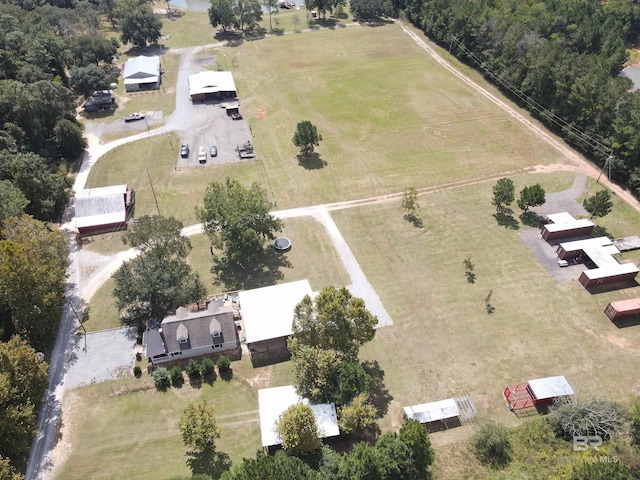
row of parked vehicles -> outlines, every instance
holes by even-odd
[[[198,153],[198,160],[200,164],[205,164],[207,160],[207,154],[204,146],[200,146]],[[188,158],[190,153],[190,149],[188,144],[182,144],[180,151],[181,158]],[[210,158],[217,157],[218,153],[216,145],[211,145],[209,151]]]

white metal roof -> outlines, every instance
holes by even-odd
[[[546,399],[575,394],[574,393],[573,389],[564,376],[556,376],[552,377],[549,377],[531,380],[528,383],[531,390],[537,400]]]
[[[196,94],[224,92],[235,92],[236,88],[232,73],[228,71],[207,71],[194,74],[189,76],[189,93],[191,96]]]
[[[114,186],[104,187],[83,190],[77,194],[74,205],[75,213],[75,224],[76,228],[80,228],[118,223],[123,223],[126,219],[126,213],[125,196],[127,189],[127,185],[118,185]]]
[[[340,435],[337,418],[335,403],[312,405],[307,400],[297,395],[293,386],[288,386],[278,387],[258,390],[259,412],[262,446],[265,447],[282,444],[281,439],[275,431],[276,424],[281,414],[291,406],[300,403],[307,403],[312,408],[318,426],[319,436],[323,438]]]
[[[406,417],[410,419],[414,419],[424,423],[450,418],[457,417],[459,414],[459,409],[457,404],[453,398],[449,399],[433,402],[416,405],[402,408]]]
[[[129,59],[125,64],[123,74],[123,78],[125,83],[143,83],[138,81],[141,80],[149,81],[148,77],[155,77],[156,81],[158,77],[160,69],[160,61],[159,56],[140,56]],[[132,78],[135,81],[127,81]]]
[[[238,293],[244,327],[246,343],[251,343],[291,335],[293,331],[294,308],[307,295],[312,296],[313,292],[307,279],[293,282],[244,291]]]
[[[575,219],[573,216],[566,212],[560,212],[562,213],[550,214],[546,217],[554,223],[544,225],[545,229],[550,232],[554,232],[595,226],[591,220],[585,219]]]
[[[126,183],[121,185],[118,185],[88,189],[84,189],[77,193],[76,198],[102,197],[116,194],[120,194],[124,195],[127,191],[127,187]]]

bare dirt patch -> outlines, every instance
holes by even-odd
[[[264,367],[258,374],[250,378],[245,379],[250,386],[255,389],[268,386],[270,383],[271,378],[273,374],[273,370],[272,367]]]
[[[63,401],[62,418],[57,442],[54,449],[50,452],[49,459],[51,464],[50,477],[55,479],[56,475],[56,468],[64,463],[70,455],[73,446],[71,440],[72,420],[78,412],[79,404],[78,396],[73,392],[68,392],[65,396]]]

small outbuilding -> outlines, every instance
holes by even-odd
[[[287,345],[287,339],[293,335],[293,329],[294,309],[306,295],[312,296],[313,292],[307,279],[293,282],[238,292],[242,320],[244,325],[245,340],[253,361],[265,362],[272,360],[288,359],[290,355]]]
[[[258,390],[259,413],[262,445],[265,449],[282,444],[282,438],[276,433],[275,428],[280,416],[291,406],[301,403],[309,405],[313,411],[318,429],[318,437],[323,438],[334,437],[340,435],[335,404],[311,404],[309,400],[299,396],[292,385]]]
[[[476,417],[477,411],[470,396],[464,396],[433,402],[416,405],[403,408],[404,418],[416,420],[432,428],[437,425],[447,428],[460,425]]]
[[[209,355],[215,355],[240,348],[232,307],[223,306],[221,301],[210,301],[205,310],[191,311],[184,307],[178,308],[175,315],[164,318],[159,328],[146,331],[143,335],[143,344],[145,348],[145,354],[151,364],[156,365],[197,357]]]
[[[192,102],[201,102],[208,99],[237,98],[237,92],[232,73],[228,71],[207,71],[194,74],[189,76],[189,94]]]
[[[86,189],[79,192],[75,199],[74,205],[75,211],[75,227],[81,235],[92,234],[118,230],[126,228],[129,218],[133,211],[135,196],[135,192],[126,185],[115,185],[115,186]]]
[[[557,239],[590,235],[596,225],[591,220],[585,219],[576,219],[567,212],[552,214],[547,215],[548,223],[542,226],[540,233],[543,239],[548,241]]]
[[[126,92],[132,92],[142,90],[160,89],[162,71],[161,70],[159,56],[139,56],[128,60],[125,64],[123,71],[123,80]]]
[[[574,391],[564,376],[555,376],[531,380],[525,383],[517,384],[509,386],[503,391],[503,395],[511,411],[534,409],[539,406],[544,406],[552,404],[557,398],[574,395]]]
[[[605,309],[604,313],[611,321],[615,321],[626,318],[640,317],[640,298],[633,298],[635,299],[630,299],[613,302],[610,302]]]
[[[619,263],[613,255],[621,253],[615,245],[607,236],[592,238],[563,243],[559,244],[556,250],[556,256],[562,260],[581,258],[586,255],[597,267],[583,271],[579,278],[580,284],[587,288],[633,281],[640,271],[634,263]]]

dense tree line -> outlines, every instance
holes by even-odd
[[[640,29],[640,5],[632,0],[614,0],[603,2],[597,0],[537,1],[507,0],[406,0],[406,12],[409,19],[461,59],[475,66],[513,98],[529,109],[551,128],[560,133],[577,148],[590,156],[600,165],[612,153],[616,180],[628,183],[636,194],[640,193],[640,92],[631,93],[631,81],[618,75],[628,58],[628,48],[636,43]]]

